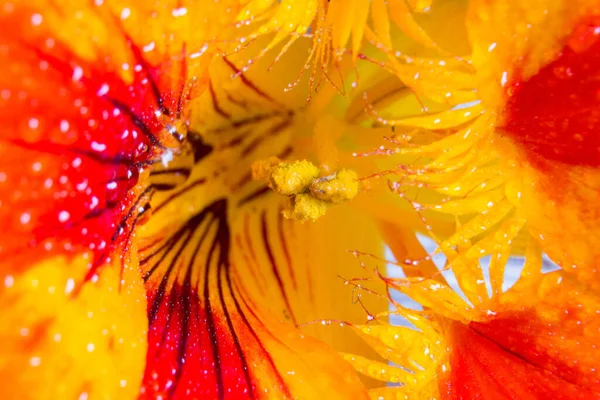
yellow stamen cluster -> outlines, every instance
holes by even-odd
[[[358,194],[359,186],[356,173],[352,170],[344,169],[330,175],[319,177],[319,167],[306,160],[302,160],[289,163],[280,161],[274,157],[268,160],[255,162],[252,166],[252,175],[255,180],[267,180],[270,188],[282,195],[290,196],[290,202],[288,208],[283,211],[284,217],[301,221],[314,221],[323,216],[331,205],[344,203],[354,198]]]
[[[340,204],[352,199],[357,195],[359,189],[359,185],[357,181],[357,175],[353,170],[343,169],[336,173],[318,179],[313,182],[310,187],[310,192],[315,198],[335,204]]]
[[[312,182],[318,178],[320,169],[310,162],[305,160],[289,163],[280,163],[272,167],[269,176],[269,187],[283,195],[293,195],[305,192],[308,190]]]
[[[330,203],[315,198],[310,194],[302,193],[291,197],[289,207],[283,211],[284,218],[302,221],[314,221],[325,215],[330,204]]]

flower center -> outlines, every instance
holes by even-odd
[[[289,286],[282,283],[289,277],[282,267],[287,251],[279,198],[268,187],[266,182],[252,180],[251,166],[255,161],[274,156],[284,159],[297,156],[291,129],[296,120],[296,112],[272,98],[243,74],[231,81],[231,75],[239,72],[231,61],[224,59],[216,62],[207,91],[194,102],[185,140],[178,149],[163,151],[162,162],[156,163],[149,174],[149,186],[153,191],[150,202],[151,216],[138,230],[140,264],[148,295],[149,342],[156,344],[149,349],[142,392],[150,399],[163,394],[188,396],[193,393],[210,398],[222,398],[225,388],[235,388],[231,395],[237,398],[249,397],[257,387],[257,378],[251,375],[250,353],[266,357],[262,342],[251,326],[254,309],[246,303],[255,286],[255,280],[275,279],[279,289],[273,295],[282,305],[283,313],[295,324],[296,317]],[[246,257],[258,260],[256,268]]]

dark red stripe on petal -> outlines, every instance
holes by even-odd
[[[588,361],[579,357],[580,353],[592,358],[595,354],[600,358],[600,351],[596,349],[596,338],[590,335],[598,329],[598,322],[590,320],[589,315],[582,307],[578,308],[572,304],[562,304],[563,309],[554,308],[552,312],[561,317],[559,325],[554,321],[544,321],[534,312],[520,312],[504,318],[496,318],[490,322],[469,324],[472,330],[494,342],[499,348],[518,357],[530,365],[543,370],[569,383],[580,386],[592,388],[600,394],[600,374],[594,371],[586,371]],[[568,352],[568,343],[564,343],[564,348],[560,347],[561,342],[552,346],[552,340],[562,341],[561,336],[571,338],[579,344]]]
[[[204,185],[208,181],[204,178],[201,178],[194,180],[189,183],[185,186],[177,191],[173,193],[166,199],[155,207],[154,208],[154,214],[158,213],[160,210],[171,202],[176,200],[178,197],[182,196],[192,190],[196,189],[200,186]]]
[[[209,90],[214,110],[222,117],[226,119],[231,119],[231,115],[223,109],[220,105],[216,94],[214,89],[212,80],[209,80]]]
[[[267,139],[273,136],[277,135],[281,133],[290,126],[292,122],[293,112],[290,112],[283,121],[280,122],[271,127],[270,129],[258,136],[251,142],[242,149],[241,154],[243,158],[254,152],[261,143]]]
[[[272,191],[269,187],[265,186],[258,188],[247,195],[243,197],[239,200],[237,205],[240,207],[246,204],[258,199],[271,193]]]
[[[242,320],[244,325],[248,330],[256,342],[260,349],[261,358],[269,364],[271,372],[277,380],[277,387],[282,393],[282,398],[291,399],[292,396],[271,356],[262,343],[256,331],[253,327],[242,308],[237,296],[233,295],[236,310]],[[237,289],[239,296],[249,312],[254,318],[256,323],[265,328],[265,331],[270,333],[267,328],[262,323],[260,319],[252,312],[252,308],[248,307],[242,290]],[[234,287],[231,280],[231,275],[228,273],[228,283],[233,292]],[[272,336],[273,339],[281,343],[273,334]]]
[[[291,256],[288,248],[286,235],[284,231],[284,219],[282,214],[280,213],[277,219],[277,227],[282,250],[285,258],[286,263],[288,268],[288,272],[293,285],[294,289],[298,288]]]
[[[235,243],[237,248],[241,254],[245,265],[248,270],[249,270],[255,285],[262,296],[264,296],[266,292],[264,282],[259,279],[260,272],[257,270],[255,262],[252,260],[250,258],[246,251],[244,244],[242,240],[242,235],[238,233],[235,236]]]
[[[267,215],[266,211],[263,211],[261,217],[261,229],[262,239],[266,253],[272,268],[272,272],[276,280],[278,285],[279,291],[286,306],[289,312],[294,325],[297,325],[288,295],[286,291],[285,285],[280,272],[279,267],[275,259],[271,245],[269,241],[269,236],[267,220]]]
[[[146,271],[145,278],[148,288],[150,329],[148,338],[150,345],[143,388],[143,397],[154,398],[160,395],[170,398],[206,397],[213,398],[224,398],[226,381],[228,386],[231,374],[236,373],[236,384],[229,387],[236,396],[246,395],[252,392],[252,386],[243,354],[235,336],[232,332],[232,325],[224,302],[222,274],[229,266],[229,234],[226,217],[226,204],[223,199],[211,204],[184,224],[161,245],[142,259],[141,264]]]
[[[244,85],[250,89],[261,97],[275,104],[279,104],[275,99],[262,90],[245,76],[240,69],[239,69],[226,57],[222,58],[226,64],[231,68],[235,75],[238,75],[242,81]]]
[[[127,42],[136,61],[141,67],[145,74],[148,80],[153,94],[160,112],[168,116],[172,113],[170,111],[165,105],[165,100],[157,83],[155,74],[157,73],[156,69],[151,67],[145,59],[142,52],[141,48],[135,44],[135,43],[125,31],[121,24],[121,31]],[[182,57],[182,63],[183,65],[182,72],[186,70],[185,65],[185,57]],[[115,16],[115,20],[118,24],[122,21]]]
[[[206,143],[203,139],[201,135],[195,132],[188,132],[187,141],[190,145],[192,149],[194,159],[194,163],[198,163],[206,157],[213,151],[213,147]]]

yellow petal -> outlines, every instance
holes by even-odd
[[[3,383],[0,389],[3,398],[33,399],[56,398],[133,398],[138,394],[146,356],[146,343],[147,323],[145,309],[145,295],[135,259],[123,267],[118,256],[111,265],[106,265],[90,281],[84,282],[89,263],[89,253],[71,258],[56,256],[34,263],[22,274],[4,276],[4,284],[0,290],[0,300],[5,307],[0,320],[0,379]]]

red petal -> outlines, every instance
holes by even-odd
[[[440,391],[445,399],[585,399],[598,398],[600,393],[576,384],[524,357],[519,351],[531,345],[525,340],[521,342],[521,348],[513,350],[494,340],[499,337],[503,337],[511,333],[502,328],[501,324],[489,323],[484,332],[480,331],[481,326],[473,324],[467,328],[456,323],[452,329],[452,336],[454,349],[450,357],[450,372],[446,378],[440,382]],[[490,332],[494,332],[494,339],[485,335]],[[525,353],[535,352],[534,347]]]
[[[185,58],[176,63],[170,62],[170,55],[157,52],[143,53],[140,48],[128,35],[118,19],[104,8],[93,6],[81,12],[93,14],[90,30],[98,23],[106,30],[112,32],[112,46],[94,46],[94,37],[83,36],[67,44],[54,30],[53,21],[55,11],[22,4],[15,7],[4,7],[0,19],[3,29],[3,45],[0,49],[0,63],[5,66],[0,78],[0,118],[3,122],[0,131],[2,158],[0,162],[0,224],[6,230],[0,239],[0,251],[6,256],[18,253],[29,247],[64,252],[80,246],[93,250],[101,260],[111,247],[123,241],[142,204],[136,202],[141,190],[134,190],[142,167],[152,162],[170,137],[164,131],[164,115],[177,119],[183,87],[180,73],[185,71]],[[86,56],[78,46],[93,48],[93,56]]]
[[[515,139],[523,144],[526,152],[533,156],[541,155],[547,159],[578,165],[600,166],[600,86],[600,18],[596,17],[583,22],[575,31],[557,59],[543,68],[527,81],[514,83],[508,90],[509,97],[507,102],[504,129]]]

